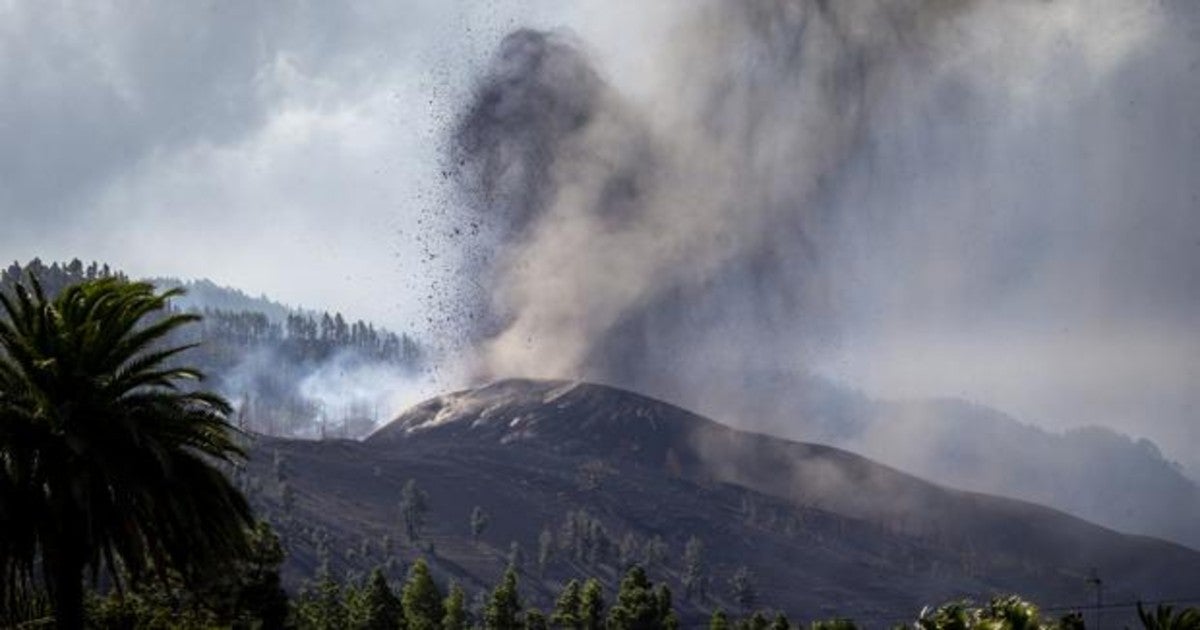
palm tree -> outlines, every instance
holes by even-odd
[[[1192,608],[1187,608],[1176,614],[1171,606],[1159,604],[1153,612],[1144,609],[1140,601],[1137,605],[1137,612],[1140,620],[1146,630],[1200,630],[1200,609]]]
[[[6,609],[41,585],[48,594],[59,628],[82,627],[84,573],[89,572],[94,583],[103,568],[120,588],[123,575],[134,580],[177,570],[187,584],[247,552],[251,515],[246,501],[218,467],[242,457],[228,420],[229,404],[214,394],[182,388],[181,381],[202,379],[199,371],[173,365],[174,357],[192,346],[168,346],[168,337],[198,316],[169,312],[168,303],[179,291],[156,292],[151,284],[103,278],[71,286],[51,300],[34,279],[29,287],[17,285],[14,296],[0,294],[4,315],[0,317],[0,596]]]

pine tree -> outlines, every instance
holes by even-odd
[[[705,599],[704,550],[703,544],[697,537],[693,536],[686,543],[683,561],[684,565],[683,573],[681,580],[685,590],[684,598],[690,600],[695,596],[701,600]]]
[[[524,554],[521,545],[516,541],[512,541],[510,544],[507,561],[510,568],[518,571],[522,570],[524,563]]]
[[[577,580],[572,579],[565,586],[559,596],[554,610],[551,616],[551,621],[555,626],[569,630],[580,630],[582,626],[580,618],[580,612],[582,608],[582,604],[580,584]]]
[[[382,558],[385,565],[389,565],[393,564],[393,555],[394,551],[393,547],[393,543],[390,535],[384,534],[381,538],[379,546],[382,554]]]
[[[280,484],[280,495],[281,505],[286,516],[291,516],[295,503],[295,492],[293,488],[288,482],[285,481]]]
[[[559,536],[560,547],[566,554],[568,559],[572,559],[577,562],[583,562],[585,553],[584,546],[584,530],[581,521],[584,516],[582,512],[568,511]]]
[[[643,550],[643,566],[652,569],[665,563],[668,551],[666,544],[662,537],[656,534],[651,540],[646,543]]]
[[[709,630],[730,630],[730,626],[728,618],[724,611],[718,608],[712,615],[708,626]]]
[[[1064,615],[1059,618],[1057,624],[1058,630],[1086,630],[1083,615],[1079,612],[1072,612]]]
[[[477,542],[489,523],[489,517],[482,507],[476,505],[471,512],[470,521],[470,525],[473,541]]]
[[[856,623],[849,619],[839,618],[823,620],[813,621],[810,625],[810,630],[857,630],[858,627]]]
[[[762,611],[756,611],[750,618],[739,623],[738,626],[739,630],[770,630],[770,622]]]
[[[730,594],[733,600],[745,611],[753,607],[757,599],[757,595],[752,574],[746,566],[740,566],[730,579]]]
[[[297,606],[297,615],[304,627],[316,630],[335,630],[347,627],[348,618],[340,585],[332,577],[327,567],[322,567],[319,571],[317,581],[314,585],[302,593]]]
[[[408,630],[436,630],[441,627],[445,612],[442,605],[442,596],[430,573],[427,563],[419,558],[410,570],[409,575],[402,592],[402,603]]]
[[[633,566],[621,582],[616,602],[609,612],[607,629],[612,630],[656,630],[661,627],[662,616],[659,606],[659,602],[643,569],[638,566]]]
[[[285,455],[284,457],[276,448],[273,457],[273,471],[275,476],[276,484],[281,484],[288,479],[288,467]]]
[[[770,627],[770,630],[791,630],[791,626],[790,622],[784,613],[780,612],[775,617]]]
[[[351,606],[350,619],[352,627],[364,630],[390,630],[400,627],[405,621],[402,603],[392,590],[381,568],[375,568],[362,588],[355,606]]]
[[[627,570],[631,567],[638,561],[637,557],[640,550],[641,550],[636,537],[632,532],[627,532],[622,539],[618,549],[618,561],[621,570]]]
[[[510,567],[505,573],[501,582],[493,592],[484,613],[485,630],[521,630],[520,613],[521,608],[518,589],[517,575],[514,569]]]
[[[589,564],[593,566],[603,565],[609,560],[612,543],[607,531],[599,519],[592,519],[590,523],[587,539],[587,550],[586,559]]]
[[[585,583],[582,591],[579,614],[578,613],[579,627],[583,630],[602,630],[604,626],[605,610],[605,604],[603,598],[603,590],[599,581],[594,578],[590,578]]]
[[[547,567],[553,557],[554,545],[554,537],[549,528],[543,528],[539,535],[538,544],[537,566],[539,575],[544,576]]]
[[[465,598],[465,593],[461,586],[456,583],[452,583],[443,607],[445,611],[442,623],[442,630],[466,630],[468,619]]]
[[[536,609],[531,609],[525,613],[525,630],[548,630],[549,627],[545,615],[540,611]]]
[[[400,506],[406,533],[410,542],[418,539],[425,521],[425,517],[428,510],[428,495],[418,487],[415,480],[409,479],[403,487],[402,492]]]
[[[662,630],[676,630],[679,626],[679,621],[673,608],[673,598],[672,593],[668,586],[665,584],[660,584],[655,594],[656,601],[656,605]]]

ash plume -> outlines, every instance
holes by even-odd
[[[602,78],[578,45],[563,34],[519,31],[505,39],[494,66],[458,129],[454,150],[466,190],[502,247],[483,269],[495,290],[488,303],[496,329],[488,332],[481,369],[491,375],[582,376],[619,381],[642,380],[624,372],[630,366],[647,366],[680,342],[690,346],[696,329],[712,332],[725,321],[764,333],[787,329],[814,287],[798,272],[812,265],[811,223],[820,220],[812,202],[860,140],[874,99],[911,48],[904,40],[922,38],[929,25],[887,16],[879,9],[861,15],[818,3],[729,4],[713,7],[670,44],[671,70],[659,77],[663,90],[651,104],[632,103]],[[733,305],[727,295],[748,281],[786,291]]]
[[[954,381],[964,351],[888,360],[886,370],[842,357],[845,348],[910,348],[959,336],[969,339],[977,355],[1011,363],[1021,350],[997,333],[1063,330],[1063,354],[1149,322],[1180,333],[1198,321],[1195,301],[1151,311],[1153,323],[1127,308],[1132,302],[1186,294],[1200,257],[1170,226],[1197,229],[1193,184],[1179,160],[1200,157],[1196,142],[1181,146],[1161,136],[1163,120],[1181,121],[1178,103],[1200,103],[1196,82],[1174,82],[1169,72],[1194,72],[1196,11],[1185,3],[1042,1],[1008,2],[775,0],[690,3],[642,66],[611,75],[589,47],[569,33],[520,30],[505,38],[454,130],[448,153],[465,217],[484,228],[465,269],[476,314],[474,372],[480,379],[513,376],[583,378],[632,387],[728,420],[785,423],[812,401],[811,373],[874,375],[885,385],[901,382],[908,360],[954,394],[978,398]],[[1099,284],[1088,274],[1114,264],[1110,239],[1127,232],[1132,207],[1153,207],[1168,245]],[[1096,101],[1140,89],[1144,114],[1093,106]],[[1150,133],[1167,154],[1124,152],[1130,138]],[[1159,82],[1136,77],[1147,67],[1168,68]],[[1170,268],[1148,283],[1131,269]],[[1181,352],[1167,369],[1197,367]],[[1001,374],[997,392],[1017,377]],[[1110,177],[1119,170],[1133,190]]]

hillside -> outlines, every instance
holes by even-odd
[[[263,438],[256,445],[246,480],[258,504],[284,533],[291,555],[287,578],[295,586],[324,558],[337,570],[362,571],[391,559],[392,565],[430,554],[441,577],[461,580],[471,592],[496,579],[515,540],[524,551],[524,579],[535,602],[542,604],[567,577],[596,572],[613,582],[623,561],[649,561],[651,573],[682,594],[683,548],[693,535],[704,543],[709,596],[683,605],[692,616],[719,604],[733,609],[727,582],[740,565],[756,574],[760,601],[784,607],[794,618],[847,614],[874,625],[911,616],[922,604],[963,596],[982,597],[995,592],[1020,592],[1043,602],[1075,606],[1093,599],[1086,578],[1096,568],[1112,601],[1164,597],[1200,585],[1200,554],[1178,545],[1118,533],[1038,505],[941,487],[838,449],[734,430],[668,404],[610,387],[577,383],[510,380],[433,399],[414,407],[364,441],[309,442]],[[412,479],[429,494],[428,526],[416,542],[405,542],[399,505],[405,482]],[[476,505],[492,516],[478,542],[473,542],[468,521]],[[591,537],[586,553],[580,550],[580,522]],[[540,548],[546,549],[544,571],[537,564]]]
[[[1153,442],[1129,437],[1106,428],[1085,425],[1059,433],[1019,421],[996,409],[955,399],[900,401],[870,398],[846,387],[816,377],[802,378],[757,375],[753,378],[713,380],[729,389],[708,392],[713,403],[701,407],[717,418],[728,418],[739,427],[791,439],[829,444],[858,453],[919,476],[957,487],[1018,498],[1050,506],[1121,531],[1165,538],[1200,550],[1200,486],[1177,464],[1166,459]]]
[[[255,297],[237,289],[219,285],[207,279],[184,280],[168,277],[160,277],[147,279],[157,287],[165,289],[182,288],[186,293],[175,301],[176,306],[185,310],[237,312],[250,312],[263,314],[273,323],[282,324],[291,316],[305,315],[320,318],[321,313],[287,306],[264,295]]]

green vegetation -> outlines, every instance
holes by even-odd
[[[582,597],[578,615],[581,630],[600,630],[603,626],[605,603],[602,586],[596,578],[589,578],[583,585]]]
[[[107,278],[71,285],[51,299],[36,281],[15,286],[14,295],[0,295],[5,317],[0,322],[0,576],[5,604],[14,605],[39,584],[48,594],[61,627],[80,628],[84,609],[83,575],[102,571],[117,586],[173,571],[185,586],[197,585],[250,553],[251,514],[245,499],[216,465],[233,462],[242,455],[226,417],[231,409],[224,399],[208,392],[182,389],[181,382],[202,378],[197,370],[172,365],[169,361],[190,347],[161,344],[173,333],[199,317],[168,312],[167,305],[176,292],[156,293],[152,285]]]
[[[1145,610],[1139,602],[1137,608],[1138,616],[1146,630],[1200,630],[1200,609],[1194,608],[1188,608],[1174,614],[1172,606],[1160,605],[1152,612]]]
[[[607,626],[608,630],[629,630],[678,628],[678,622],[672,605],[670,592],[666,585],[662,585],[656,590],[641,567],[635,565],[629,571],[621,583],[616,602],[609,612]]]
[[[442,596],[430,573],[427,563],[423,560],[418,560],[410,570],[408,579],[402,591],[402,600],[406,625],[409,630],[435,630],[441,627],[445,612]]]
[[[521,617],[521,604],[518,589],[518,578],[515,570],[510,567],[505,573],[500,584],[494,589],[484,612],[484,627],[490,630],[519,630],[523,625]]]
[[[107,596],[91,595],[87,603],[87,613],[90,624],[100,628],[189,627],[250,627],[277,628],[285,625],[289,612],[288,599],[280,584],[279,567],[285,556],[276,534],[264,523],[259,523],[250,535],[250,554],[229,566],[228,572],[208,574],[203,581],[186,584],[174,573],[166,581],[144,580],[134,583],[124,592],[112,591]]]
[[[466,606],[465,591],[456,583],[452,583],[447,597],[443,606],[445,612],[442,623],[443,630],[466,630],[468,621],[468,612]]]
[[[152,627],[288,627],[304,629],[352,628],[361,630],[384,628],[451,630],[527,630],[546,628],[569,630],[674,630],[683,627],[673,606],[670,591],[662,584],[655,585],[639,565],[632,568],[624,575],[611,606],[606,603],[603,585],[591,578],[582,587],[576,579],[565,583],[549,616],[530,606],[521,594],[516,571],[506,571],[488,597],[475,607],[467,604],[463,589],[452,583],[444,600],[427,563],[419,559],[397,591],[378,570],[361,582],[337,582],[325,572],[296,600],[282,626],[257,622],[243,623],[192,608],[179,608],[179,600],[145,598],[135,605],[125,604],[123,617],[96,605],[92,607],[92,624],[104,628]],[[1015,596],[998,597],[981,606],[959,600],[923,610],[910,626],[922,630],[1083,630],[1084,624],[1078,612],[1055,618],[1043,616],[1036,605]],[[713,630],[856,630],[861,626],[847,618],[815,619],[805,624],[793,624],[784,613],[761,610],[737,616],[717,607],[703,626]],[[1192,608],[1177,612],[1165,605],[1149,611],[1138,608],[1145,630],[1200,630],[1200,611]],[[110,596],[105,605],[113,607],[118,599]]]
[[[988,604],[980,606],[967,601],[949,602],[938,607],[923,609],[915,625],[920,630],[1081,630],[1085,627],[1080,613],[1072,613],[1056,618],[1045,618],[1036,605],[1017,596],[994,597]],[[1147,630],[1153,627],[1147,624]],[[1192,628],[1200,628],[1198,624]]]
[[[354,605],[350,606],[351,613],[349,621],[355,627],[365,630],[386,630],[399,627],[405,619],[402,601],[392,590],[382,570],[377,569],[372,571],[365,587],[356,593]]]
[[[582,601],[580,586],[578,580],[570,580],[563,589],[556,602],[550,621],[557,627],[575,630],[581,627],[580,616]]]

